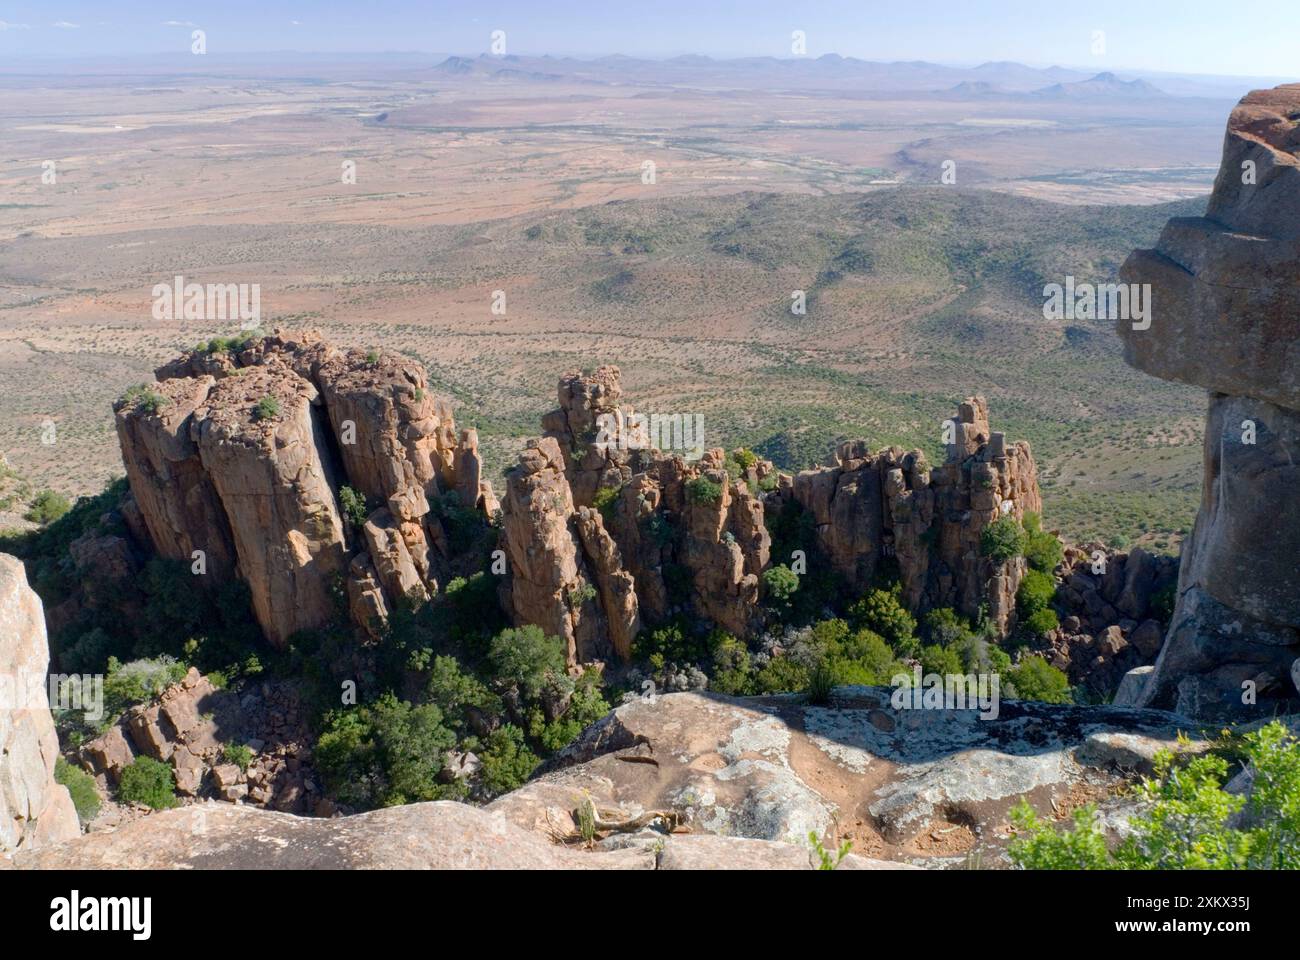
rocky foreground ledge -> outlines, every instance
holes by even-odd
[[[1118,788],[1148,768],[1156,749],[1173,747],[1188,721],[1157,711],[1003,702],[995,719],[981,719],[977,710],[896,710],[888,688],[846,687],[821,707],[797,697],[735,698],[699,693],[672,694],[625,704],[591,727],[530,783],[482,808],[451,802],[424,803],[329,819],[299,817],[239,804],[208,802],[145,816],[113,830],[15,855],[6,866],[22,869],[77,868],[149,869],[258,868],[805,869],[818,862],[807,835],[852,841],[854,851],[841,866],[856,869],[1007,865],[1008,810],[1024,797],[1042,816],[1063,819],[1080,804],[1097,802],[1107,826],[1122,832],[1128,805]],[[580,810],[594,815],[584,830]]]

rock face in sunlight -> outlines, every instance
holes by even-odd
[[[1149,328],[1122,321],[1118,327],[1129,363],[1154,376],[1203,387],[1210,393],[1205,440],[1203,497],[1192,538],[1184,546],[1176,608],[1165,646],[1138,702],[1201,717],[1256,717],[1297,702],[1291,674],[1300,652],[1300,405],[1300,131],[1300,84],[1249,93],[1230,117],[1220,172],[1205,217],[1171,219],[1154,250],[1136,251],[1121,272],[1126,283],[1151,284],[1153,310]]]
[[[904,598],[909,607],[952,607],[967,617],[976,618],[985,603],[989,620],[1004,635],[1013,624],[1016,591],[1026,569],[1020,557],[999,564],[980,554],[982,531],[1003,515],[1022,520],[1025,514],[1042,512],[1036,463],[1027,442],[1008,444],[1004,434],[991,431],[985,398],[972,396],[959,405],[957,416],[947,423],[950,433],[945,464],[932,470],[921,453],[893,447],[872,454],[863,441],[840,444],[834,468],[803,472],[794,477],[794,497],[813,515],[820,544],[842,575],[859,591],[869,586],[883,557],[893,555],[898,560]]]
[[[77,815],[67,789],[53,781],[59,745],[46,694],[46,673],[49,655],[42,602],[28,585],[23,564],[13,557],[0,553],[0,676],[6,683],[5,698],[15,698],[0,708],[0,853],[32,850],[81,835]]]
[[[583,650],[609,650],[626,660],[639,625],[691,610],[741,638],[763,629],[764,572],[793,558],[771,556],[773,517],[788,510],[805,518],[826,561],[858,593],[868,590],[881,564],[897,560],[905,602],[913,609],[950,606],[972,619],[984,612],[1001,635],[1014,627],[1016,591],[1026,569],[1023,557],[997,562],[981,554],[982,531],[1004,515],[1019,520],[1042,509],[1036,465],[1027,442],[1009,443],[989,426],[987,405],[982,397],[967,398],[946,426],[950,441],[945,464],[932,470],[921,453],[893,447],[872,453],[864,440],[840,444],[834,465],[789,476],[749,453],[702,448],[694,460],[653,446],[685,435],[649,426],[624,405],[619,368],[605,365],[592,373],[569,372],[558,382],[559,408],[544,419],[546,436],[524,452],[510,477],[503,530],[512,563],[513,587],[505,606],[518,623],[534,623],[569,639],[575,667]],[[600,635],[593,642],[582,633],[594,627]]]
[[[386,352],[339,351],[314,333],[280,332],[201,348],[157,369],[158,383],[132,391],[116,405],[118,433],[133,497],[149,540],[161,556],[195,564],[199,584],[218,584],[235,576],[248,582],[258,623],[269,641],[281,647],[295,631],[322,626],[342,602],[360,626],[372,631],[400,602],[424,602],[445,578],[449,535],[430,501],[451,496],[466,511],[496,511],[491,485],[482,480],[475,431],[457,432],[448,402],[432,395],[420,363]],[[341,496],[345,486],[354,497],[350,511]],[[346,597],[335,596],[342,581]]]

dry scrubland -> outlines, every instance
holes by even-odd
[[[620,363],[628,395],[642,411],[705,413],[710,443],[751,445],[790,469],[819,461],[840,437],[938,448],[940,423],[960,397],[982,391],[1008,436],[1030,438],[1045,469],[1046,520],[1074,537],[1119,536],[1170,549],[1190,524],[1199,490],[1202,395],[1126,369],[1107,322],[1042,320],[1040,287],[1065,277],[1110,281],[1131,247],[1150,244],[1170,214],[1198,211],[1219,157],[1224,103],[1174,99],[1112,104],[885,97],[557,81],[463,78],[425,69],[341,80],[285,80],[252,75],[0,77],[0,447],[17,477],[0,479],[0,503],[21,484],[80,495],[121,472],[109,403],[178,348],[235,331],[235,323],[153,320],[150,287],[180,274],[194,281],[261,283],[263,325],[312,324],[340,343],[391,346],[424,360],[435,383],[456,400],[458,421],[479,427],[494,474],[503,468],[552,402],[556,376],[569,368]],[[937,185],[942,160],[958,161],[959,186]],[[790,291],[809,291],[808,315],[790,315]],[[357,161],[357,184],[339,182],[343,160]],[[56,160],[58,183],[41,183],[41,161]],[[506,316],[489,311],[495,289],[507,292]],[[643,161],[657,164],[656,184],[641,183]],[[56,423],[57,443],[41,444],[44,421]],[[17,501],[0,524],[21,524]]]

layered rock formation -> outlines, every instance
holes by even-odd
[[[870,585],[883,558],[897,557],[905,602],[912,608],[951,607],[971,619],[980,615],[982,608],[1001,634],[1013,625],[1016,591],[1026,568],[1020,558],[998,564],[981,554],[982,532],[1002,515],[1022,520],[1025,514],[1042,510],[1035,462],[1027,442],[1008,444],[1004,434],[990,430],[986,400],[979,396],[963,401],[950,425],[952,441],[943,466],[932,470],[921,453],[893,447],[872,454],[861,440],[840,444],[833,468],[801,472],[793,481],[793,497],[813,516],[821,547],[849,584],[859,591]]]
[[[474,430],[458,433],[448,404],[431,393],[422,366],[408,358],[383,352],[340,351],[313,333],[274,332],[223,352],[197,350],[157,369],[158,384],[132,391],[116,405],[117,429],[140,527],[160,555],[194,564],[197,584],[219,583],[235,575],[248,582],[258,622],[269,641],[282,647],[295,632],[322,626],[335,612],[336,581],[346,580],[347,602],[355,622],[373,633],[398,602],[421,603],[437,592],[447,563],[447,534],[429,504],[435,497],[456,496],[464,506],[491,513],[497,503],[482,473]],[[345,484],[365,501],[366,521],[351,531],[338,495]]]
[[[505,605],[517,623],[534,623],[570,641],[571,665],[612,652],[625,660],[640,624],[661,622],[675,613],[690,611],[743,638],[763,628],[762,574],[774,564],[791,563],[791,557],[772,557],[768,518],[771,512],[795,508],[811,515],[818,548],[855,595],[867,590],[883,561],[897,557],[906,601],[914,610],[949,605],[972,619],[984,613],[1002,634],[1014,625],[1015,593],[1025,569],[1023,558],[997,563],[981,554],[982,531],[999,518],[1041,511],[1036,467],[1027,443],[1010,444],[989,427],[986,402],[978,397],[963,402],[951,424],[952,440],[945,463],[932,471],[921,452],[891,448],[872,454],[863,440],[841,444],[833,466],[781,477],[769,462],[729,459],[722,449],[707,449],[695,462],[652,448],[644,420],[625,407],[618,367],[604,366],[590,374],[566,373],[558,387],[560,407],[545,418],[546,437],[530,445],[509,477],[503,524],[513,583],[504,593]]]
[[[1171,219],[1154,250],[1135,251],[1121,270],[1124,281],[1152,285],[1150,326],[1121,320],[1118,327],[1129,363],[1160,378],[1202,386],[1209,392],[1203,496],[1193,535],[1184,547],[1175,613],[1165,645],[1139,702],[1202,717],[1254,716],[1297,704],[1291,673],[1300,651],[1300,462],[1300,170],[1300,84],[1248,94],[1229,119],[1223,161],[1205,217]]]
[[[0,854],[35,849],[80,835],[77,815],[67,789],[53,780],[59,745],[46,692],[48,645],[41,601],[28,585],[24,567],[16,558],[0,553]]]

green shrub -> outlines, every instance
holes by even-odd
[[[1020,613],[1026,617],[1039,612],[1050,609],[1056,593],[1056,582],[1051,574],[1035,569],[1031,569],[1026,572],[1017,591],[1017,605]]]
[[[752,658],[744,642],[731,635],[717,630],[711,638],[713,667],[709,685],[711,690],[735,696],[743,696],[752,694],[754,684]]]
[[[265,396],[258,401],[255,408],[254,415],[256,420],[265,420],[272,419],[278,415],[280,411],[280,404],[278,399],[272,396]]]
[[[720,503],[723,493],[722,485],[702,475],[692,479],[685,484],[688,498],[692,503],[715,504]]]
[[[1025,533],[1021,525],[1013,516],[1008,515],[999,518],[981,532],[981,553],[996,563],[1001,563],[1023,554],[1025,549],[1026,540]]]
[[[1014,863],[1025,869],[1295,869],[1300,868],[1300,743],[1281,722],[1276,721],[1242,738],[1246,759],[1255,772],[1250,796],[1228,794],[1223,788],[1232,771],[1224,757],[1206,753],[1186,761],[1169,750],[1156,753],[1154,777],[1144,781],[1137,794],[1146,805],[1130,820],[1131,836],[1109,852],[1092,806],[1076,812],[1072,828],[1058,833],[1051,824],[1040,821],[1024,801],[1011,815],[1019,833],[1008,851]]]
[[[456,799],[461,793],[459,785],[438,783],[446,752],[456,746],[455,734],[444,725],[442,711],[433,703],[415,706],[386,693],[371,706],[359,706],[329,714],[314,753],[315,764],[333,795],[346,804],[363,808],[390,806],[439,799]]]
[[[128,389],[123,396],[123,404],[138,410],[142,410],[150,414],[155,414],[167,403],[167,399],[147,384],[139,384]]]
[[[618,499],[620,491],[620,487],[606,486],[598,489],[593,497],[592,506],[601,513],[607,524],[613,517],[614,506]]]
[[[1016,697],[1020,699],[1041,701],[1051,703],[1067,703],[1072,702],[1068,679],[1064,673],[1050,664],[1042,657],[1028,656],[1008,671],[1008,678],[1013,686]]]
[[[174,776],[171,766],[146,756],[139,756],[131,763],[122,769],[117,790],[118,799],[123,802],[143,804],[155,810],[167,809],[176,806],[178,802],[174,792]]]
[[[763,572],[762,578],[768,597],[777,604],[787,605],[799,587],[799,577],[786,565],[782,564],[771,567]]]
[[[758,671],[754,679],[754,688],[756,693],[765,694],[792,692],[802,692],[807,689],[810,681],[809,668],[787,656],[774,657]]]
[[[241,771],[246,772],[253,759],[253,751],[247,745],[228,743],[223,748],[223,760],[227,763],[232,763],[239,767]]]
[[[671,662],[678,664],[701,663],[710,657],[713,651],[710,644],[711,635],[703,636],[690,628],[689,621],[678,619],[653,630],[642,632],[633,644],[633,659],[660,664]]]
[[[187,673],[187,665],[165,655],[152,659],[141,659],[122,664],[114,657],[110,657],[107,664],[107,673],[104,683],[104,712],[107,723],[133,705],[148,701],[159,695],[169,686],[180,681]]]
[[[964,666],[956,649],[951,647],[947,648],[932,645],[922,648],[920,656],[923,671],[928,674],[937,674],[943,676],[964,674]]]
[[[816,705],[824,705],[830,702],[832,692],[836,684],[836,673],[834,665],[829,659],[823,659],[814,666],[809,673],[809,678],[806,690],[809,702]]]
[[[528,625],[504,630],[491,641],[488,657],[494,676],[504,683],[516,685],[521,693],[530,699],[536,699],[547,686],[555,683],[565,677],[566,657],[566,646],[563,639],[546,635],[537,625]]]
[[[528,747],[522,729],[507,723],[491,733],[478,754],[482,767],[481,778],[483,786],[488,793],[495,796],[515,790],[524,783],[541,761]]]
[[[54,780],[68,789],[80,822],[84,824],[94,818],[100,809],[101,801],[94,778],[85,771],[68,763],[64,757],[60,756],[56,759]]]
[[[1021,621],[1022,626],[1026,633],[1035,637],[1040,637],[1049,634],[1058,629],[1060,625],[1058,616],[1055,610],[1048,608],[1036,611]]]
[[[470,711],[477,711],[490,722],[500,716],[504,708],[502,700],[477,678],[463,671],[455,658],[450,656],[437,656],[432,662],[425,690],[429,701],[439,706],[447,722],[460,732],[465,733],[470,727]]]
[[[908,656],[915,652],[917,644],[915,637],[917,622],[901,601],[901,586],[895,584],[890,590],[874,589],[850,608],[850,616],[856,624],[874,632],[884,638],[898,655]]]
[[[47,489],[40,492],[31,502],[23,517],[30,522],[45,525],[52,523],[67,514],[72,505],[66,495]]]
[[[585,604],[595,599],[597,595],[596,588],[589,583],[585,582],[579,586],[568,589],[564,593],[564,599],[570,610],[578,610]]]
[[[348,485],[343,485],[339,491],[340,507],[344,517],[354,528],[359,530],[365,525],[368,515],[367,504],[364,495]]]
[[[1025,534],[1024,554],[1031,568],[1042,572],[1051,573],[1062,562],[1064,554],[1063,547],[1059,539],[1049,532],[1042,530],[1040,516],[1035,513],[1026,513],[1023,522]]]

